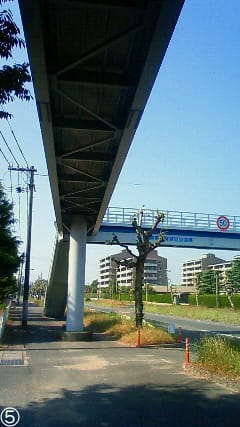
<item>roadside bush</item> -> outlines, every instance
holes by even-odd
[[[167,303],[171,304],[172,302],[171,294],[151,294],[149,295],[148,296],[148,301],[150,302],[163,303]]]
[[[119,294],[121,295],[118,294],[114,295],[113,299],[120,301],[129,301],[130,299],[129,294],[123,293]]]
[[[198,298],[199,305],[205,307],[212,308],[216,308],[216,295],[212,294],[206,294],[204,295],[199,295]],[[220,308],[231,308],[231,306],[228,298],[227,295],[219,295],[218,299]],[[236,309],[240,309],[240,295],[235,295],[231,297],[231,298]],[[196,296],[194,295],[189,295],[188,298],[188,303],[191,305],[196,305]]]
[[[234,295],[233,297],[232,295],[232,300],[234,304],[235,309],[240,309],[240,295]]]

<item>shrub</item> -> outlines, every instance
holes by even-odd
[[[148,296],[148,300],[149,302],[164,303],[170,303],[171,305],[172,301],[171,294],[152,294]]]
[[[232,295],[232,300],[234,304],[235,309],[240,309],[240,295],[234,295],[233,297]]]
[[[199,305],[202,306],[210,308],[216,308],[216,295],[212,294],[206,294],[204,295],[199,295],[198,298]],[[219,306],[221,308],[231,308],[231,306],[228,298],[227,295],[220,295],[218,296]],[[236,309],[240,309],[240,295],[235,295],[231,297],[231,298]],[[196,296],[194,295],[189,295],[188,298],[188,303],[191,305],[196,305]]]

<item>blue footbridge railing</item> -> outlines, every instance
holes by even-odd
[[[142,226],[147,228],[152,226],[156,217],[158,211],[164,212],[164,222],[162,223],[162,227],[167,229],[174,228],[190,230],[198,230],[240,233],[240,216],[222,215],[217,214],[185,212],[150,209],[143,209],[142,218]],[[115,225],[131,226],[133,218],[139,213],[139,210],[132,208],[127,208],[109,207],[106,212],[102,224]]]

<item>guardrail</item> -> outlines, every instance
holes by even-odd
[[[163,228],[173,228],[175,227],[183,229],[195,229],[213,231],[236,232],[240,232],[240,216],[221,215],[204,213],[197,213],[161,210],[165,216],[163,224]],[[134,217],[138,215],[140,209],[128,208],[109,207],[106,212],[103,219],[103,224],[114,224],[130,226]],[[156,217],[157,210],[143,209],[142,214],[142,227],[151,227]]]
[[[3,312],[3,313],[0,317],[0,342],[1,342],[3,335],[6,324],[8,319],[9,313],[11,306],[11,300],[9,303]]]

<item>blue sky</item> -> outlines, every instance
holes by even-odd
[[[223,0],[186,0],[185,4],[151,95],[111,200],[111,206],[140,208],[143,204],[147,208],[236,215],[240,215],[239,204],[239,149],[240,127],[239,113],[240,73],[239,37],[240,31],[240,1],[231,0],[227,3]],[[37,175],[34,203],[32,254],[32,281],[41,273],[47,278],[52,252],[55,233],[54,224],[54,217],[47,177]],[[15,102],[7,109],[15,114],[11,124],[29,162],[35,166],[42,175],[47,174],[38,120],[34,103],[23,103]],[[161,248],[159,254],[168,258],[169,276],[173,283],[179,283],[182,261],[199,257],[208,250],[173,249]],[[116,252],[117,248],[105,246],[88,246],[87,254],[86,283],[97,277],[98,259],[108,254]],[[0,154],[0,179],[4,180],[9,196],[10,178],[6,162]],[[24,204],[26,205],[26,194],[22,194],[21,235],[24,240]],[[230,259],[238,253],[229,251],[215,251],[216,255],[224,259]],[[1,127],[13,145],[7,123],[1,123]],[[17,212],[19,209],[18,200],[13,193]],[[17,180],[17,174],[11,177],[14,185]],[[4,142],[0,140],[0,149]]]

